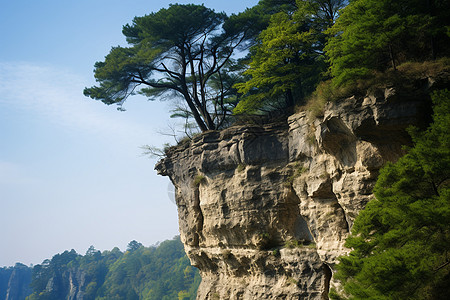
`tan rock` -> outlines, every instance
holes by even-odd
[[[415,95],[413,99],[398,96],[396,88],[376,91],[364,97],[353,97],[340,102],[328,104],[322,118],[311,120],[305,112],[290,116],[286,122],[261,126],[250,125],[232,127],[219,132],[207,132],[187,143],[171,148],[164,159],[155,166],[160,175],[169,176],[175,186],[181,238],[192,264],[200,270],[202,280],[197,299],[327,299],[330,285],[336,285],[332,278],[332,272],[338,256],[348,253],[344,243],[358,213],[373,196],[372,191],[379,170],[385,162],[397,160],[402,154],[401,145],[410,142],[404,128],[412,124],[420,124],[428,115],[429,97]]]

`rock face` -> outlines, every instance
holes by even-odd
[[[75,268],[71,268],[71,269],[56,273],[47,283],[45,291],[51,294],[55,297],[62,299],[73,300],[84,300],[84,292],[88,283],[89,283],[86,279],[86,273],[81,270]]]
[[[23,300],[31,294],[31,290],[30,286],[32,269],[22,264],[18,263],[13,267],[0,269],[0,299],[11,300]]]
[[[425,125],[430,114],[430,101],[422,85],[420,89],[408,93],[391,88],[379,89],[363,97],[354,97],[328,105],[322,117],[311,118],[304,112],[294,114],[284,122],[261,126],[248,125],[232,127],[219,132],[213,131],[205,133],[184,144],[172,147],[156,166],[158,173],[169,177],[175,186],[181,238],[192,264],[199,268],[202,278],[197,299],[327,299],[330,286],[334,284],[332,274],[338,256],[347,253],[344,242],[356,216],[372,197],[372,190],[380,168],[388,161],[396,161],[403,153],[401,146],[410,142],[405,128],[411,125]]]

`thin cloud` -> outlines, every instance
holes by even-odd
[[[45,118],[49,121],[70,129],[88,131],[94,133],[135,140],[141,140],[141,144],[146,142],[142,141],[143,137],[149,138],[152,130],[145,125],[131,121],[111,107],[106,107],[83,96],[82,92],[85,86],[90,85],[85,79],[66,70],[60,70],[53,66],[46,66],[29,63],[0,63],[0,106],[12,107],[17,110],[23,110],[35,112],[38,117]]]

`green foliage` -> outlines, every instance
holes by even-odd
[[[133,252],[141,248],[142,246],[143,248],[143,245],[135,240],[131,241],[127,246],[127,251],[132,252]]]
[[[314,248],[316,247],[315,243],[309,241],[292,239],[290,240],[286,240],[284,246],[284,247],[289,249],[306,247],[310,248]]]
[[[346,246],[353,249],[349,256],[341,256],[336,277],[342,281],[344,290],[340,298],[357,299],[444,299],[448,296],[450,283],[450,262],[448,257],[450,246],[450,92],[446,90],[434,94],[434,121],[426,131],[422,132],[415,128],[409,129],[415,146],[395,164],[389,163],[381,171],[374,190],[376,198],[368,203],[366,207],[355,220],[351,235],[346,242]]]
[[[287,187],[291,187],[295,179],[301,176],[304,172],[308,171],[308,169],[306,167],[302,166],[301,167],[299,162],[298,162],[294,165],[294,169],[290,175],[286,177],[285,186]]]
[[[233,27],[233,31],[241,31],[245,28],[246,34],[246,41],[248,45],[254,44],[258,34],[268,26],[271,16],[281,11],[292,11],[295,6],[295,0],[260,0],[257,5],[246,9],[245,11],[235,15],[231,15],[228,21],[224,25],[225,30],[229,30]]]
[[[313,93],[307,98],[307,102],[304,108],[310,112],[313,117],[322,116],[325,106],[326,102],[334,101],[348,97],[361,91],[366,92],[369,85],[365,85],[365,83],[369,83],[368,81],[362,82],[358,80],[353,84],[348,83],[345,85],[338,86],[333,84],[332,80],[328,80],[320,82]]]
[[[343,9],[341,14],[334,25],[328,32],[331,37],[327,43],[325,50],[331,65],[330,69],[334,84],[341,85],[362,77],[370,76],[372,70],[384,71],[391,66],[395,70],[397,65],[408,60],[420,60],[433,59],[439,55],[449,55],[448,47],[450,40],[445,33],[444,25],[449,25],[450,15],[450,6],[448,1],[432,0],[428,1],[414,0],[402,0],[398,1],[384,0],[352,0],[348,6]]]
[[[194,178],[193,185],[194,187],[198,187],[201,184],[206,182],[206,178],[205,176],[201,174],[197,174]]]
[[[401,64],[397,66],[397,70],[388,69],[383,72],[372,70],[367,77],[359,77],[352,80],[348,81],[341,85],[337,85],[331,80],[324,81],[319,84],[316,89],[308,98],[307,105],[300,108],[310,111],[313,117],[323,116],[324,107],[326,103],[353,96],[354,95],[364,96],[369,91],[378,88],[384,88],[388,86],[395,86],[398,88],[414,89],[414,85],[418,78],[429,77],[435,77],[450,72],[450,60],[447,56],[438,59],[430,61],[413,62],[409,61]]]
[[[289,6],[283,6],[285,9],[275,14],[271,17],[269,26],[259,34],[258,44],[252,48],[252,55],[249,67],[244,73],[249,78],[244,82],[238,83],[234,86],[244,97],[238,104],[234,111],[235,114],[253,114],[292,106],[296,99],[303,99],[305,95],[311,93],[321,79],[321,75],[327,67],[324,61],[323,50],[325,39],[324,31],[332,24],[337,14],[337,9],[343,6],[343,1],[297,1]]]
[[[242,42],[247,39],[247,32],[251,31],[248,27],[238,28],[237,24],[244,24],[245,16],[229,18],[223,13],[218,13],[201,5],[189,5],[173,4],[166,8],[142,17],[135,17],[132,24],[128,24],[123,27],[123,33],[131,47],[114,47],[103,62],[95,63],[95,77],[99,85],[84,90],[85,95],[108,104],[118,104],[120,109],[130,95],[140,93],[152,99],[175,96],[184,100],[184,105],[176,107],[173,117],[193,118],[202,131],[220,128],[226,120],[236,100],[231,87],[236,77],[235,62],[232,58],[233,53]]]
[[[239,163],[236,169],[238,171],[236,172],[241,172],[245,170],[246,166],[246,164],[244,163]]]
[[[131,252],[126,252],[124,256],[113,264],[110,269],[110,275],[106,280],[101,292],[99,299],[112,299],[118,295],[123,299],[129,299],[133,298],[140,299],[177,299],[179,293],[183,291],[184,295],[189,292],[190,286],[194,281],[196,274],[193,269],[189,266],[189,261],[185,255],[182,244],[177,240],[163,242],[158,248],[149,248],[141,247]],[[191,300],[194,295],[190,294]]]
[[[290,249],[297,248],[302,246],[302,243],[296,240],[289,240],[285,241],[284,247]]]
[[[289,285],[297,285],[298,283],[299,282],[295,279],[291,277],[288,277],[287,280],[286,284]]]
[[[78,255],[74,250],[56,255],[50,260],[44,261],[43,265],[38,265],[33,268],[32,288],[34,292],[26,300],[61,299],[66,299],[70,290],[69,277],[75,278],[84,277],[84,283],[78,282],[81,286],[77,287],[83,292],[83,299],[89,300],[114,299],[121,300],[144,299],[176,299],[181,296],[185,299],[195,299],[197,289],[201,279],[197,270],[190,266],[189,261],[184,252],[183,246],[178,237],[173,240],[165,241],[157,247],[145,247],[135,241],[130,242],[126,252],[122,253],[118,248],[108,251],[101,252],[96,250],[91,245],[85,256]]]
[[[276,257],[279,257],[280,255],[280,250],[279,249],[275,249],[272,251],[272,255]]]

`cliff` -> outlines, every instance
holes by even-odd
[[[11,300],[24,300],[32,292],[30,287],[32,270],[31,268],[19,263],[17,263],[14,267],[4,268],[0,268],[0,299]]]
[[[53,295],[60,299],[75,300],[83,300],[85,292],[87,286],[90,282],[86,278],[86,272],[78,269],[73,268],[66,270],[58,270],[54,276],[50,278],[47,283],[45,290],[46,293]]]
[[[196,299],[327,299],[330,286],[335,284],[332,274],[338,256],[347,253],[344,242],[358,213],[373,196],[372,190],[380,168],[388,161],[394,161],[404,154],[401,146],[411,142],[405,128],[411,125],[423,126],[429,121],[430,109],[429,91],[437,85],[430,78],[416,81],[413,88],[405,89],[392,87],[375,89],[364,96],[350,98],[327,104],[323,116],[311,118],[304,111],[293,115],[283,122],[259,126],[255,125],[235,126],[222,131],[210,131],[195,137],[192,141],[170,148],[162,160],[155,167],[159,174],[170,178],[175,187],[181,238],[192,264],[200,270],[202,281]]]

